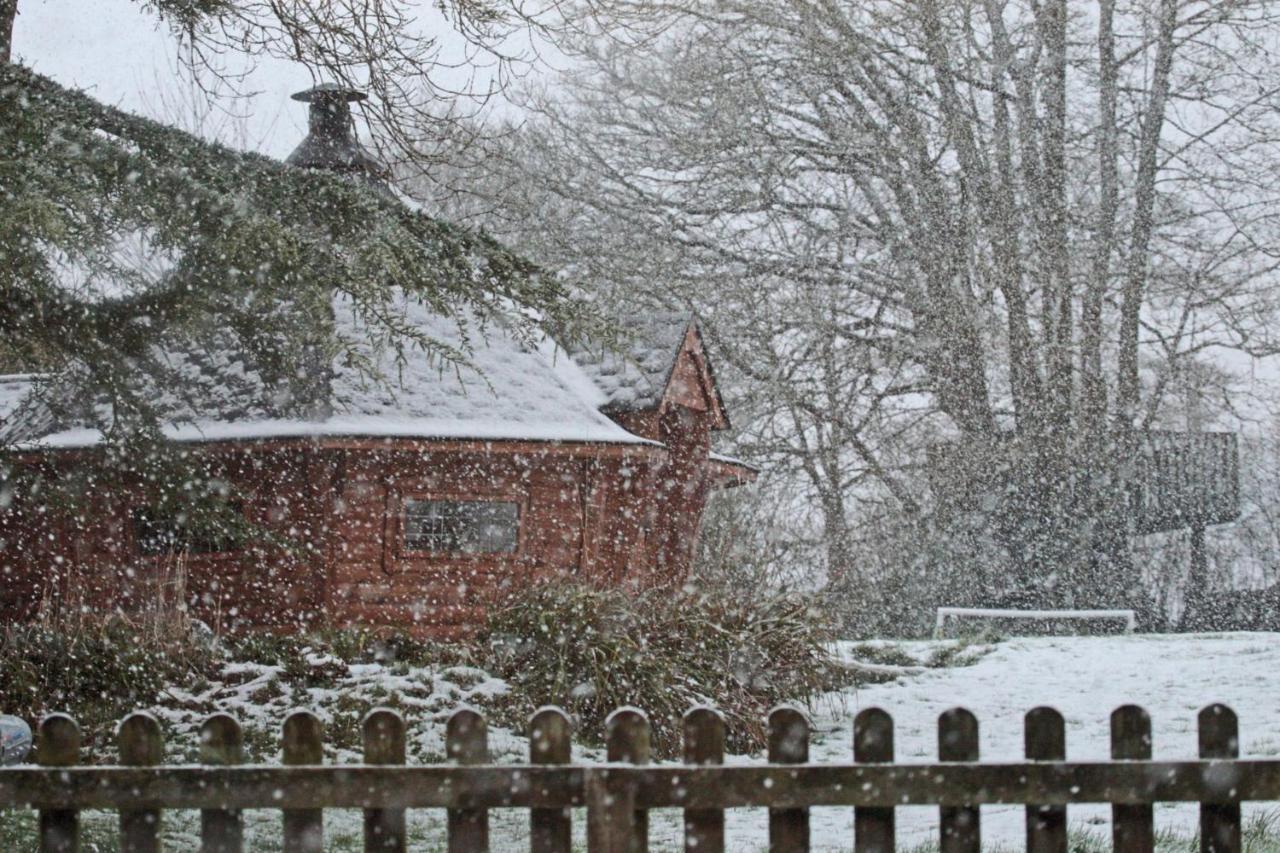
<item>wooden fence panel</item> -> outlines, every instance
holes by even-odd
[[[1116,709],[1110,717],[1111,757],[1117,760],[1150,760],[1152,746],[1150,717],[1142,707],[1127,705]],[[1153,805],[1147,804],[1118,804],[1112,806],[1112,818],[1113,848],[1118,853],[1154,853]]]
[[[866,764],[892,763],[894,759],[894,724],[890,714],[878,708],[869,708],[862,711],[855,717],[853,732],[853,755],[855,763]],[[892,853],[895,849],[895,810],[891,807],[855,807],[854,822],[854,839],[855,853]]]
[[[471,709],[462,709],[451,715],[446,727],[446,755],[460,766],[486,764],[489,759],[486,722],[480,714]],[[483,808],[468,807],[448,809],[448,853],[483,853],[489,849],[489,832],[488,811]]]
[[[405,723],[400,714],[391,709],[379,708],[368,713],[362,722],[363,758],[365,765],[404,765],[406,760],[406,742]],[[368,853],[406,853],[406,813],[404,809],[371,808],[364,810],[363,819],[364,850]]]
[[[778,707],[768,717],[769,764],[724,765],[725,721],[708,707],[684,715],[683,763],[651,766],[649,721],[638,709],[619,709],[606,721],[607,765],[571,765],[570,721],[560,709],[542,708],[530,720],[530,762],[526,765],[490,765],[485,720],[473,710],[457,712],[447,724],[446,747],[454,765],[405,767],[405,725],[398,713],[380,708],[364,719],[364,761],[354,766],[324,766],[321,723],[310,713],[295,712],[284,722],[281,766],[242,766],[242,733],[232,717],[214,714],[201,727],[200,766],[163,767],[160,727],[148,714],[132,714],[118,727],[119,766],[80,767],[80,732],[72,718],[53,714],[38,726],[38,767],[0,768],[0,808],[39,808],[39,849],[64,853],[78,848],[78,809],[107,808],[119,811],[122,851],[158,851],[162,809],[201,809],[201,853],[244,853],[240,809],[279,809],[284,819],[284,851],[306,853],[323,849],[323,809],[365,809],[366,850],[405,851],[405,809],[442,808],[449,810],[449,850],[480,853],[488,848],[488,812],[492,808],[530,808],[531,847],[537,853],[562,853],[571,849],[571,807],[587,805],[590,853],[638,853],[647,849],[647,809],[683,808],[686,851],[724,851],[725,808],[768,808],[771,851],[808,851],[810,807],[853,807],[857,853],[888,853],[894,846],[894,809],[901,805],[935,805],[941,809],[941,853],[978,853],[981,841],[979,805],[1024,804],[1029,853],[1065,853],[1068,804],[1111,803],[1115,850],[1148,853],[1154,848],[1153,802],[1192,802],[1201,805],[1201,849],[1207,853],[1240,853],[1240,801],[1280,801],[1280,759],[1239,759],[1238,718],[1227,706],[1211,705],[1199,712],[1199,760],[1152,762],[1150,717],[1136,705],[1119,708],[1111,715],[1111,761],[1067,763],[1063,717],[1051,708],[1035,708],[1025,716],[1025,762],[978,763],[978,721],[965,709],[948,710],[938,720],[939,762],[895,765],[893,720],[882,710],[866,709],[854,719],[852,764],[808,765],[809,723],[797,708]]]
[[[282,761],[284,765],[291,766],[323,764],[323,728],[319,719],[312,713],[305,711],[296,711],[286,718],[282,731]],[[284,853],[322,853],[324,844],[323,813],[322,809],[283,809],[282,816]]]
[[[1037,707],[1027,713],[1024,722],[1024,746],[1026,759],[1033,761],[1065,761],[1065,723],[1061,714],[1053,708]],[[1027,804],[1026,809],[1026,837],[1027,853],[1066,853],[1068,848],[1067,837],[1067,811],[1064,805]]]
[[[46,767],[72,767],[78,764],[80,759],[81,735],[78,725],[72,718],[64,714],[50,714],[43,719],[38,727],[37,756],[39,763]],[[80,849],[78,812],[73,809],[46,809],[39,812],[39,841],[41,853],[75,853]]]
[[[119,760],[122,765],[141,766],[154,766],[163,762],[163,748],[162,737],[158,722],[149,713],[135,712],[124,719],[119,726],[117,737]],[[155,808],[120,810],[119,818],[122,853],[159,853],[161,811]]]
[[[532,715],[529,726],[529,741],[530,763],[537,765],[565,765],[571,762],[571,739],[572,725],[567,715],[556,707],[543,707]],[[557,808],[530,808],[530,853],[572,853],[572,828],[571,809],[565,806]]]
[[[240,725],[234,718],[226,714],[221,713],[210,716],[202,725],[200,731],[200,762],[209,766],[234,766],[243,763],[243,737]],[[241,812],[235,809],[202,809],[201,814],[201,853],[243,853],[243,828]]]
[[[1241,849],[1241,810],[1238,802],[1207,802],[1200,805],[1200,845],[1202,853],[1238,853]],[[1223,759],[1232,760],[1238,758],[1238,722],[1235,713],[1225,705],[1213,704],[1201,710],[1198,717],[1199,756],[1204,759]],[[1222,776],[1222,800],[1231,800],[1236,781],[1229,771]]]
[[[808,762],[809,752],[810,725],[805,713],[791,706],[779,706],[771,711],[768,718],[768,761],[773,764],[804,764]],[[769,850],[773,853],[807,853],[810,848],[809,812],[807,808],[771,808],[769,812]]]
[[[945,762],[977,762],[979,755],[978,724],[973,714],[962,708],[954,708],[940,715],[938,725],[938,740],[939,760]],[[940,853],[980,853],[980,809],[973,805],[956,806],[944,806],[940,808]]]
[[[710,707],[696,707],[687,712],[683,719],[683,760],[686,765],[694,766],[723,765],[725,748],[725,721],[720,713]],[[686,809],[684,815],[684,842],[686,853],[723,853],[725,820],[724,809]]]

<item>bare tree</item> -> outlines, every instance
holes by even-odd
[[[1061,0],[953,3],[913,0],[856,3],[833,0],[720,0],[666,7],[673,21],[653,50],[638,53],[598,39],[581,43],[583,66],[534,103],[541,117],[522,137],[526,189],[504,196],[516,215],[500,227],[513,239],[597,288],[691,305],[707,318],[721,351],[762,406],[742,440],[777,450],[779,434],[814,488],[827,531],[848,530],[858,501],[887,500],[908,516],[983,510],[1011,561],[1013,586],[1037,598],[1080,602],[1143,595],[1128,553],[1131,531],[1122,511],[1126,435],[1160,424],[1169,380],[1183,362],[1222,347],[1262,357],[1274,352],[1276,190],[1273,163],[1280,144],[1273,102],[1280,80],[1268,55],[1280,31],[1266,2],[1104,1],[1084,9]]]

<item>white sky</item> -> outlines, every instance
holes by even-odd
[[[155,15],[144,10],[141,0],[20,0],[14,35],[14,60],[67,85],[85,90],[98,100],[190,130],[200,130],[166,112],[162,98],[174,99],[184,87],[178,78],[177,41]],[[231,108],[246,117],[231,132],[224,117],[214,116],[212,127],[200,132],[225,143],[250,148],[277,158],[285,157],[306,133],[306,106],[289,100],[289,95],[314,84],[309,72],[301,64],[280,60],[258,59],[256,69],[242,85],[252,95]],[[455,43],[461,51],[462,42],[426,3],[424,29],[430,27],[447,47]],[[455,85],[462,87],[467,71],[458,69]],[[447,82],[451,79],[442,71],[440,79]]]

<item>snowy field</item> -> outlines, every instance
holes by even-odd
[[[1109,713],[1126,702],[1144,706],[1152,716],[1154,758],[1194,758],[1197,752],[1195,717],[1202,706],[1220,701],[1234,708],[1240,720],[1241,756],[1280,756],[1280,634],[1209,634],[1012,639],[998,644],[971,665],[940,669],[830,697],[814,709],[815,739],[810,758],[816,762],[850,761],[853,716],[863,708],[879,706],[894,717],[898,761],[927,763],[936,757],[936,723],[939,713],[956,706],[966,707],[978,716],[982,760],[1014,760],[1022,758],[1022,717],[1029,708],[1046,704],[1058,708],[1066,719],[1068,758],[1084,760],[1109,758]],[[983,807],[983,846],[1024,849],[1024,810],[1019,806]],[[850,809],[814,809],[811,822],[815,850],[849,850],[852,846],[852,815]],[[730,812],[727,829],[729,850],[766,850],[766,815],[753,811]],[[900,849],[937,841],[935,808],[912,807],[897,809]],[[1197,811],[1194,805],[1162,805],[1156,809],[1157,829],[1188,836],[1196,832]],[[1081,806],[1068,809],[1072,829],[1092,831],[1110,837],[1108,806]],[[652,821],[656,849],[679,849],[680,826],[674,817]],[[894,644],[924,661],[938,647],[937,643]],[[1273,807],[1246,806],[1245,815]]]
[[[1108,758],[1108,717],[1113,707],[1134,701],[1152,713],[1155,758],[1190,758],[1196,755],[1195,717],[1200,707],[1219,700],[1235,708],[1240,719],[1242,756],[1280,756],[1280,634],[1241,634],[1014,639],[962,652],[969,665],[911,670],[899,680],[828,695],[811,710],[815,731],[810,758],[816,762],[844,762],[850,759],[852,717],[861,709],[879,705],[896,720],[897,759],[904,762],[930,762],[936,754],[936,719],[946,709],[964,705],[979,718],[983,760],[1021,759],[1023,714],[1035,705],[1050,704],[1065,714],[1069,759]],[[394,689],[404,697],[415,762],[443,760],[443,722],[458,703],[500,696],[505,686],[480,671],[454,667],[429,675],[425,671],[395,674],[379,666],[355,666],[338,693]],[[257,667],[233,687],[241,715],[273,728],[288,706],[296,707],[305,695],[281,696],[265,703],[257,692],[271,675],[270,668]],[[983,808],[983,847],[1022,850],[1024,842],[1023,810],[1019,805]],[[814,809],[811,818],[815,851],[848,850],[852,847],[851,809]],[[731,811],[727,818],[728,848],[742,853],[766,850],[767,826],[764,810]],[[898,808],[899,848],[907,849],[937,842],[936,808]],[[495,851],[527,850],[527,811],[495,810],[490,817]],[[361,814],[355,811],[328,810],[325,817],[328,850],[361,850]],[[415,850],[443,850],[444,813],[418,809],[409,813],[410,847]],[[248,850],[279,850],[280,816],[275,811],[246,812]],[[651,850],[682,849],[681,813],[662,810],[651,815]],[[166,849],[196,849],[198,820],[194,812],[166,814]],[[1157,828],[1186,838],[1196,833],[1195,806],[1157,806]],[[491,749],[497,762],[520,762],[527,753],[527,741],[506,729],[490,729]],[[1108,807],[1082,806],[1069,809],[1072,829],[1109,837]],[[191,710],[160,712],[171,728],[188,728],[204,715],[202,697],[184,697]],[[924,663],[952,642],[883,643]],[[86,822],[105,828],[115,824],[114,814],[86,814]],[[330,706],[334,697],[312,689],[314,707]],[[357,762],[356,753],[338,749],[328,760]],[[575,749],[575,760],[600,760],[594,751]],[[575,830],[581,840],[585,825],[585,813],[575,814]],[[840,653],[849,658],[859,653],[856,644],[841,644]],[[1246,806],[1246,816],[1274,806]],[[761,758],[740,756],[729,760],[748,764]]]
[[[1117,706],[1131,702],[1144,706],[1152,716],[1154,758],[1194,758],[1197,752],[1195,717],[1202,706],[1220,701],[1234,708],[1240,720],[1241,756],[1274,756],[1280,753],[1280,634],[1236,634],[1210,635],[1147,635],[1081,638],[1032,638],[1007,640],[970,666],[934,670],[907,679],[850,691],[816,712],[815,722],[821,742],[810,751],[813,761],[850,760],[852,716],[865,707],[880,706],[894,717],[898,761],[925,762],[935,759],[937,715],[954,706],[965,706],[979,718],[981,758],[985,760],[1014,760],[1022,758],[1022,717],[1031,707],[1048,704],[1066,717],[1068,759],[1106,759],[1109,755],[1109,713]],[[1024,812],[1020,806],[997,806],[982,808],[984,846],[1006,846],[1021,850],[1024,844]],[[812,820],[817,850],[850,849],[852,817],[848,810],[815,810]],[[898,845],[905,847],[936,840],[936,808],[899,808]],[[1197,831],[1195,806],[1157,806],[1156,827],[1187,836]],[[1082,806],[1068,809],[1072,828],[1110,834],[1108,807]],[[736,843],[748,849],[763,849],[764,822],[731,827]],[[902,647],[924,656],[930,644],[907,644]]]

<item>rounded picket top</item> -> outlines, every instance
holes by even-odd
[[[893,761],[894,753],[894,721],[889,713],[877,706],[861,710],[854,719],[853,735],[854,761],[872,763]]]
[[[1146,710],[1136,705],[1129,704],[1118,707],[1111,713],[1110,722],[1111,750],[1113,759],[1132,760],[1150,759],[1152,746],[1151,719]]]
[[[73,766],[79,763],[82,736],[80,728],[74,718],[64,713],[51,713],[42,718],[37,728],[36,741],[36,759],[42,766]]]
[[[474,709],[465,707],[457,710],[449,718],[446,725],[446,756],[460,764],[478,764],[488,762],[487,737],[487,722],[481,714]]]
[[[1234,711],[1227,705],[1220,703],[1213,703],[1201,709],[1197,718],[1199,750],[1201,758],[1237,758],[1239,753],[1238,719]]]
[[[566,764],[571,760],[571,747],[572,723],[568,715],[561,709],[555,706],[545,706],[538,708],[529,718],[529,750],[531,763],[540,764]]]
[[[121,721],[117,730],[117,745],[120,762],[126,765],[139,765],[148,766],[161,764],[163,760],[163,746],[161,730],[158,721],[150,713],[138,711],[130,714]]]
[[[620,762],[643,764],[648,762],[651,749],[651,736],[649,720],[644,711],[634,707],[627,706],[616,709],[608,716],[605,723],[606,732],[607,760],[611,762]]]
[[[287,716],[282,727],[282,760],[285,765],[317,765],[323,763],[323,726],[320,720],[314,713],[304,710],[296,710]]]
[[[1063,716],[1057,709],[1047,706],[1039,706],[1028,711],[1024,717],[1024,751],[1027,758],[1033,760],[1065,760],[1066,755],[1065,738],[1065,721]]]
[[[212,765],[235,765],[243,762],[243,734],[238,721],[227,713],[216,713],[211,715],[202,723],[199,733],[201,763]]]
[[[362,721],[363,759],[366,764],[404,764],[406,759],[406,726],[402,715],[393,709],[380,707],[372,710],[366,714]]]
[[[977,718],[973,713],[962,707],[956,707],[943,712],[938,718],[938,738],[939,760],[944,761],[973,761],[979,758],[979,739]]]
[[[709,706],[701,705],[692,708],[685,713],[682,719],[683,757],[686,763],[697,765],[702,764],[723,764],[726,735],[726,725],[723,715],[717,710]]]
[[[783,704],[774,707],[767,716],[768,740],[768,760],[772,763],[806,763],[808,759],[809,743],[811,724],[806,714],[795,705]]]

